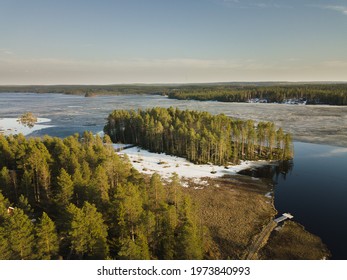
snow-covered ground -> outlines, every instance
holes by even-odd
[[[47,123],[51,121],[50,119],[46,118],[38,118],[36,123],[35,124],[32,128],[30,128],[19,123],[17,118],[1,118],[0,121],[0,133],[4,134],[5,135],[23,133],[21,134],[27,135],[35,131],[40,130],[46,128],[52,127],[52,125],[42,124],[43,123]]]
[[[200,165],[192,163],[183,158],[164,154],[152,153],[137,147],[134,147],[125,149],[118,153],[119,155],[126,154],[130,160],[134,168],[143,173],[150,174],[157,173],[164,178],[170,178],[174,172],[184,179],[194,178],[197,183],[204,183],[200,178],[209,177],[214,178],[226,175],[233,175],[241,170],[266,164],[270,162],[262,161],[253,162],[249,161],[245,161],[238,165],[232,165],[227,167],[222,166],[202,164]]]

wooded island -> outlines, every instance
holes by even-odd
[[[104,129],[105,133],[116,143],[120,142],[138,145],[145,149],[159,153],[163,152],[173,155],[184,157],[195,163],[211,163],[219,165],[237,164],[241,160],[287,160],[293,158],[293,148],[291,135],[284,133],[281,128],[276,129],[273,122],[260,122],[256,124],[251,120],[246,121],[233,119],[222,114],[213,116],[207,112],[180,110],[176,108],[158,108],[134,111],[116,110],[109,115],[107,124]]]

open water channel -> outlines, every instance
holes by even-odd
[[[289,212],[294,216],[294,220],[304,225],[307,230],[321,237],[324,243],[328,245],[334,259],[347,259],[347,148],[342,147],[299,142],[294,142],[295,157],[286,172],[266,172],[267,176],[271,176],[275,183],[274,193],[275,197],[275,206],[279,213]],[[209,111],[214,114],[223,113],[233,116],[233,104],[220,102],[179,101],[160,96],[140,95],[104,96],[89,98],[59,94],[7,93],[0,93],[0,118],[17,117],[26,112],[33,112],[37,117],[50,118],[52,127],[33,132],[31,136],[41,136],[47,134],[52,136],[63,137],[76,133],[82,133],[86,130],[96,133],[102,131],[109,113],[115,109],[133,109],[157,106],[166,107],[172,106],[182,109],[189,109]],[[246,110],[251,110],[254,105],[242,104],[241,106]],[[263,177],[262,171],[258,170],[258,175]],[[237,117],[242,117],[239,110]],[[268,106],[266,103],[261,106]],[[279,104],[275,106],[285,106]]]

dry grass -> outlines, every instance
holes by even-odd
[[[209,229],[211,237],[213,241],[212,247],[213,253],[210,257],[216,259],[242,259],[251,245],[257,238],[265,226],[273,219],[276,214],[272,199],[265,197],[266,193],[272,190],[268,180],[253,180],[249,177],[245,176],[234,176],[229,178],[205,179],[208,184],[202,188],[197,184],[190,180],[190,188],[184,188],[185,192],[189,193],[193,200],[198,206],[202,223]],[[320,238],[304,230],[302,226],[296,223],[290,221],[285,223],[285,226],[279,231],[274,230],[270,236],[268,242],[265,246],[257,255],[259,259],[321,259],[330,255],[326,246],[322,242]]]
[[[254,181],[244,176],[240,176],[233,179],[208,179],[209,185],[203,189],[195,189],[191,187],[185,190],[191,195],[193,201],[200,206],[200,211],[201,219],[206,227],[210,230],[210,234],[218,249],[220,258],[225,259],[240,259],[244,253],[246,248],[250,245],[253,239],[272,218],[277,213],[273,207],[270,199],[265,197],[265,193],[269,191],[269,187],[261,181]]]
[[[260,258],[264,259],[279,260],[313,260],[322,259],[330,256],[330,254],[327,248],[322,242],[320,238],[308,232],[300,225],[291,221],[287,221],[284,225],[279,231],[273,231],[266,246],[262,249],[259,253]]]

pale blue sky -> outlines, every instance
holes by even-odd
[[[347,81],[347,0],[259,0],[94,0],[0,0],[0,84],[93,84],[138,83],[205,82],[246,81]]]

